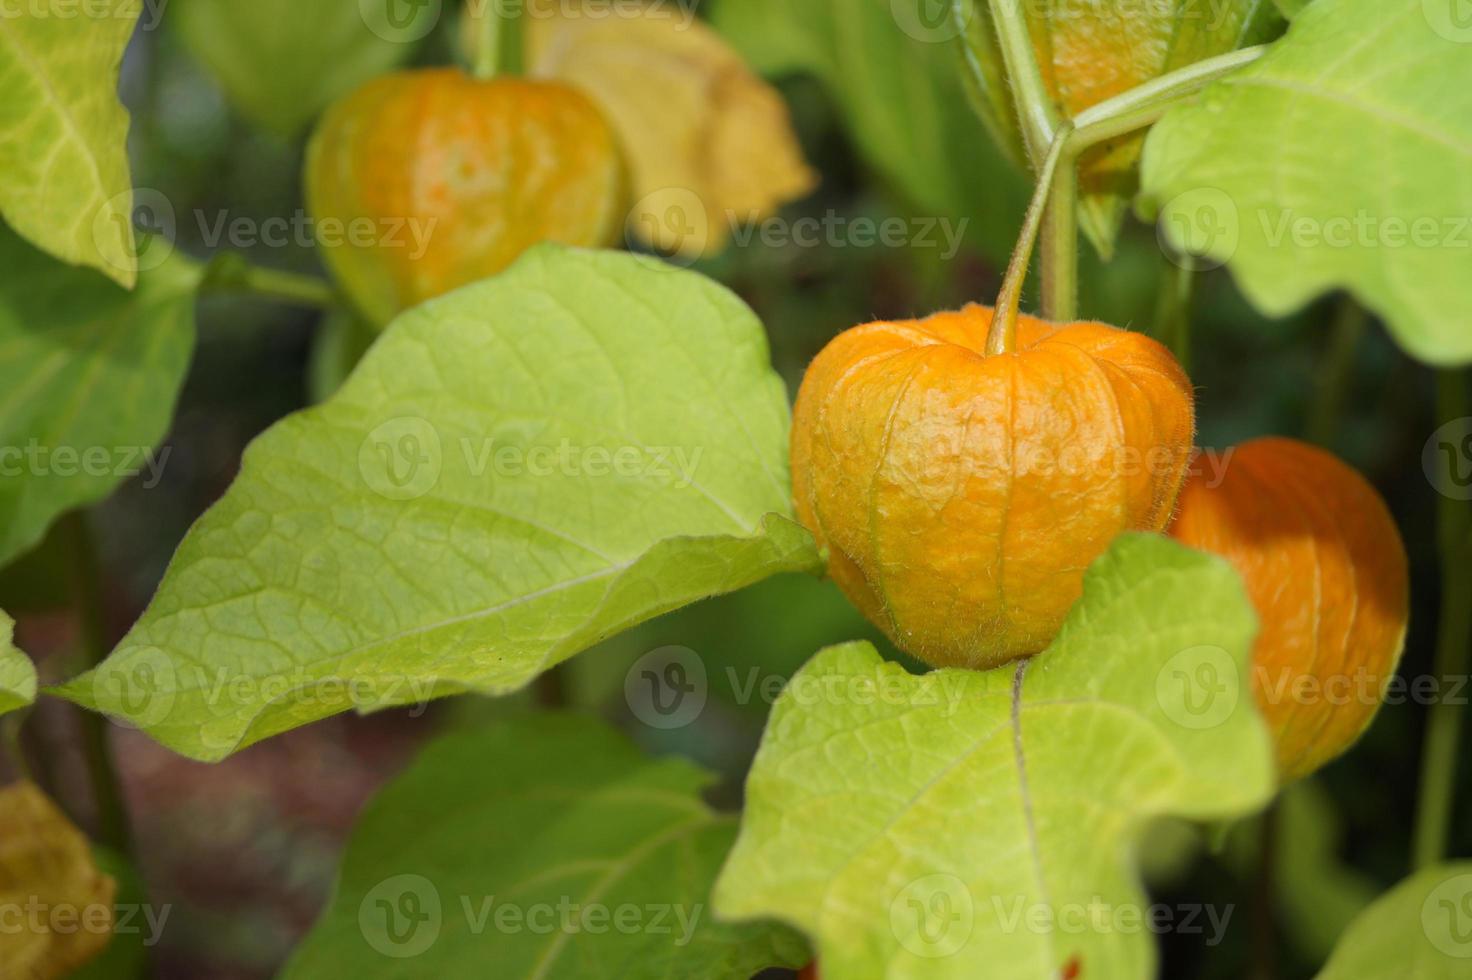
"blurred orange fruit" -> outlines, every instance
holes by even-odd
[[[1194,431],[1193,395],[1188,377],[1165,347],[1142,335],[1095,323],[1056,324],[1020,317],[1015,352],[987,356],[983,350],[994,313],[988,307],[973,305],[920,320],[866,324],[837,336],[810,365],[797,399],[792,440],[792,464],[797,513],[828,553],[830,574],[861,611],[901,648],[935,666],[989,668],[1045,649],[1081,593],[1084,570],[1123,531],[1165,529],[1189,462]]]
[[[1252,688],[1274,734],[1279,768],[1284,782],[1309,774],[1346,750],[1367,727],[1377,711],[1402,651],[1408,616],[1408,563],[1400,534],[1379,494],[1360,474],[1328,452],[1289,438],[1265,438],[1241,444],[1226,457],[1217,484],[1204,472],[1193,477],[1183,491],[1172,535],[1184,544],[1223,556],[1239,571],[1261,621],[1253,656]]]
[[[323,117],[308,148],[306,198],[328,266],[361,312],[380,327],[405,308],[503,270],[530,246],[543,240],[596,248],[619,240],[627,208],[623,162],[612,130],[596,107],[581,93],[560,83],[505,77],[477,81],[456,68],[399,72],[374,79],[334,105]]]

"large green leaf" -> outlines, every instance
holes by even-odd
[[[1261,0],[1219,0],[1208,5],[1198,0],[1165,0],[1124,4],[1101,3],[1096,0],[1039,0],[1025,6],[1024,15],[1044,83],[1060,118],[1069,118],[1109,98],[1198,61],[1266,40],[1281,30],[1282,21],[1272,7]],[[1110,257],[1130,198],[1135,194],[1141,137],[1131,134],[1089,151],[1080,162],[1079,214],[1082,227],[1101,254]],[[1015,101],[987,0],[961,0],[966,23],[965,40],[976,105],[983,119],[1016,160],[1025,158]]]
[[[1317,980],[1456,980],[1472,974],[1472,862],[1462,862],[1425,869],[1410,877],[1374,902],[1352,924]]]
[[[818,77],[832,94],[860,151],[871,165],[894,184],[926,218],[967,219],[967,238],[995,258],[1009,255],[1029,196],[1025,182],[1007,162],[967,105],[959,50],[948,17],[934,18],[935,0],[831,0],[821,3],[786,0],[721,0],[714,9],[713,23],[759,71],[769,74],[808,72]]]
[[[1196,103],[1173,112],[1155,126],[1147,142],[1143,173],[1147,209],[1159,211],[1162,231],[1177,247],[1228,262],[1247,297],[1266,314],[1285,315],[1327,290],[1343,287],[1384,318],[1407,351],[1438,365],[1472,361],[1472,167],[1472,46],[1472,31],[1458,41],[1452,22],[1438,23],[1423,0],[1317,0],[1300,13],[1289,32],[1264,59],[1209,88]]]
[[[136,278],[130,174],[125,145],[129,117],[116,95],[119,64],[142,8],[142,0],[29,0],[0,15],[0,160],[0,216],[33,243],[67,262],[95,267],[125,286],[132,286]]]
[[[174,254],[141,275],[132,293],[93,272],[65,265],[41,253],[0,226],[0,266],[6,273],[0,288],[0,564],[4,564],[40,540],[49,524],[64,511],[99,501],[130,475],[156,479],[165,459],[153,451],[169,427],[177,394],[191,357],[195,335],[193,317],[194,296],[201,277],[201,268]]]
[[[645,257],[544,246],[531,250],[506,273],[423,305],[400,317],[331,400],[280,422],[248,448],[236,484],[185,538],[149,610],[99,670],[66,686],[63,695],[127,720],[183,754],[213,760],[265,737],[351,707],[368,710],[466,691],[501,694],[620,629],[706,596],[731,591],[778,572],[818,565],[813,539],[791,519],[786,457],[789,416],[784,386],[770,366],[763,327],[738,297],[700,276]]]
[[[217,77],[229,98],[251,119],[282,136],[291,136],[335,99],[403,62],[434,24],[442,4],[438,0],[307,0],[185,0],[171,14],[190,51]]]
[[[14,621],[0,610],[0,715],[25,707],[34,701],[37,683],[37,677],[34,667],[26,655],[14,646],[13,639]]]
[[[1087,573],[1083,596],[1050,649],[1032,660],[985,673],[946,670],[915,677],[880,659],[867,643],[829,648],[804,667],[776,706],[747,785],[747,810],[740,838],[716,888],[717,910],[729,917],[773,916],[799,927],[815,940],[825,980],[889,977],[968,978],[988,976],[1053,980],[1072,963],[1075,975],[1111,979],[1154,976],[1147,903],[1132,865],[1132,849],[1146,820],[1163,815],[1217,820],[1249,812],[1270,798],[1275,781],[1269,736],[1254,707],[1245,677],[1256,620],[1238,578],[1222,561],[1155,536],[1123,536]]]
[[[288,965],[284,978],[526,977],[547,980],[746,980],[765,966],[801,966],[808,958],[802,940],[774,924],[731,926],[716,922],[708,909],[710,886],[736,834],[736,818],[713,813],[698,797],[709,777],[681,760],[646,761],[623,737],[591,719],[545,714],[432,743],[411,769],[370,802],[349,843],[336,892],[324,916]]]

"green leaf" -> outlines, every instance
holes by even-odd
[[[1166,115],[1148,138],[1143,175],[1146,211],[1159,213],[1162,232],[1178,248],[1229,263],[1245,295],[1264,313],[1284,316],[1326,291],[1344,287],[1385,320],[1406,350],[1426,361],[1444,365],[1472,361],[1472,329],[1465,314],[1472,309],[1472,180],[1472,30],[1457,38],[1454,21],[1437,22],[1422,0],[1317,0],[1299,15],[1286,37],[1263,59],[1209,88],[1197,102]],[[1353,160],[1352,167],[1325,163]]]
[[[1043,79],[1060,118],[1069,118],[1109,98],[1195,62],[1268,40],[1283,24],[1271,7],[1259,0],[1222,0],[1209,4],[1196,0],[1160,0],[1121,5],[1087,0],[1040,0],[1026,5],[1024,15]],[[1102,256],[1111,258],[1127,206],[1136,189],[1141,136],[1127,136],[1087,152],[1080,161],[1079,224]],[[987,126],[1015,160],[1025,160],[1015,101],[987,0],[965,0],[961,9],[967,11],[965,38],[973,99]]]
[[[737,297],[707,279],[648,258],[546,245],[531,250],[509,271],[401,315],[330,401],[277,423],[247,450],[235,485],[186,537],[146,614],[99,670],[68,685],[61,694],[137,725],[168,746],[196,758],[218,760],[243,745],[349,708],[369,710],[462,692],[505,693],[610,634],[700,598],[741,588],[771,574],[819,565],[812,537],[791,519],[787,451],[789,415],[784,386],[771,367],[762,325]]]
[[[190,51],[217,77],[227,96],[252,120],[284,138],[294,135],[332,101],[402,63],[435,24],[441,4],[412,0],[278,0],[189,0],[173,12],[173,20]]]
[[[154,456],[154,448],[168,430],[177,393],[187,370],[194,343],[193,305],[201,268],[172,253],[140,276],[136,290],[129,292],[93,272],[67,266],[39,252],[4,228],[0,228],[0,265],[7,273],[0,290],[0,565],[37,543],[55,518],[72,508],[89,505],[107,496],[125,478],[141,474],[155,477],[166,458]]]
[[[936,19],[934,0],[832,0],[823,4],[782,0],[721,0],[714,9],[713,23],[758,71],[771,75],[807,71],[822,81],[837,103],[856,144],[868,163],[896,185],[923,217],[967,220],[967,239],[994,258],[1009,255],[1030,193],[1023,179],[1007,162],[967,105],[960,54],[948,16]]]
[[[1417,980],[1455,980],[1466,977],[1472,964],[1472,862],[1460,862],[1426,869],[1408,878],[1374,902],[1352,924],[1317,980],[1397,980],[1405,977]]]
[[[945,669],[917,677],[881,660],[866,643],[829,648],[808,664],[777,703],[747,785],[747,810],[740,838],[716,888],[716,909],[728,917],[773,916],[800,928],[815,940],[824,977],[1055,978],[1072,962],[1084,978],[1153,976],[1154,950],[1143,923],[1150,913],[1132,864],[1132,850],[1147,820],[1169,814],[1200,820],[1239,816],[1264,804],[1276,784],[1269,736],[1253,705],[1246,670],[1257,623],[1237,575],[1222,561],[1158,537],[1128,534],[1088,570],[1083,595],[1052,646],[1034,659],[985,673]]]
[[[1276,6],[1284,17],[1291,19],[1298,16],[1309,4],[1312,0],[1273,0]]]
[[[335,895],[323,917],[287,966],[285,979],[341,976],[365,978],[491,976],[578,980],[677,980],[746,980],[765,966],[801,966],[809,957],[800,939],[774,924],[731,926],[715,922],[708,908],[711,883],[736,834],[735,818],[713,813],[698,797],[709,776],[682,760],[646,761],[621,735],[590,719],[542,714],[439,740],[369,805],[350,839]]]
[[[4,612],[0,610],[0,716],[34,703],[37,683],[37,676],[33,665],[23,652],[15,647],[13,641],[14,621]]]
[[[136,281],[131,181],[125,143],[129,117],[116,95],[119,64],[142,7],[142,0],[93,0],[85,5],[72,0],[28,0],[0,19],[0,158],[0,216],[30,241],[66,262],[94,267],[128,288]]]

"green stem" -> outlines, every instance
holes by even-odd
[[[1078,173],[1075,159],[1070,159],[1065,148],[1055,175],[1042,233],[1041,254],[1041,313],[1044,318],[1056,322],[1072,322],[1078,316],[1078,219],[1077,215]]]
[[[98,826],[98,839],[120,854],[131,855],[131,828],[114,762],[108,735],[108,721],[99,713],[77,709],[82,729],[82,747],[91,785]],[[80,620],[82,653],[87,666],[92,667],[101,661],[107,650],[107,642],[101,582],[95,549],[85,515],[80,511],[74,511],[65,518],[65,529],[72,551],[72,584],[75,607]]]
[[[21,740],[21,728],[28,711],[19,711],[0,719],[0,745],[11,760],[17,774],[22,780],[33,781],[32,775]]]
[[[1443,490],[1438,506],[1438,531],[1442,578],[1442,600],[1434,672],[1441,681],[1467,675],[1472,657],[1472,579],[1472,503],[1454,498]],[[1458,747],[1462,717],[1461,706],[1446,698],[1431,704],[1428,715],[1413,851],[1414,868],[1422,869],[1440,862],[1445,855],[1455,796]],[[1437,398],[1439,421],[1446,423],[1472,416],[1465,374],[1445,369],[1438,374]],[[1454,454],[1447,466],[1457,468],[1462,461]]]
[[[1052,147],[1062,122],[1057,108],[1046,88],[1023,11],[1023,5],[1013,0],[987,0],[1009,80],[1013,91],[1024,142],[1034,169],[1040,169]]]
[[[1337,309],[1327,352],[1317,374],[1316,394],[1307,425],[1307,435],[1312,442],[1322,446],[1330,446],[1337,432],[1358,348],[1368,326],[1369,319],[1366,310],[1346,295]]]
[[[1075,127],[1069,150],[1078,155],[1092,147],[1151,125],[1167,112],[1208,85],[1261,58],[1268,50],[1266,46],[1255,46],[1198,62],[1142,84],[1079,113],[1074,121]]]
[[[212,260],[201,286],[202,292],[241,293],[303,306],[332,310],[342,305],[342,300],[330,284],[319,278],[252,265],[240,255],[233,253],[224,253]]]
[[[1156,315],[1156,336],[1171,350],[1181,367],[1189,373],[1191,358],[1190,332],[1194,277],[1192,270],[1185,266],[1170,264],[1165,274],[1161,289]]]
[[[523,67],[521,16],[522,3],[518,0],[468,0],[479,8],[480,30],[472,72],[475,78],[485,80],[504,74],[519,74]]]
[[[1040,171],[1035,191],[1027,212],[1020,237],[1013,253],[995,306],[993,320],[987,339],[985,351],[988,356],[1015,351],[1017,325],[1022,291],[1060,164],[1072,125],[1065,122],[1057,135]]]

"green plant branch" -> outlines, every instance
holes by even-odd
[[[1078,254],[1079,228],[1077,215],[1078,183],[1077,159],[1070,158],[1065,145],[1055,176],[1042,232],[1041,257],[1041,314],[1046,319],[1058,322],[1071,322],[1078,316]]]
[[[517,0],[467,0],[480,19],[479,31],[472,70],[473,76],[484,81],[500,74],[519,74],[523,67],[521,16],[521,3]]]
[[[200,288],[205,293],[239,293],[293,304],[330,310],[342,306],[343,302],[334,288],[323,279],[253,265],[236,253],[223,253],[211,260]]]
[[[988,356],[1015,351],[1017,322],[1019,316],[1021,296],[1031,259],[1055,183],[1055,178],[1064,155],[1072,124],[1065,122],[1057,134],[1040,171],[1034,194],[1026,215],[1019,240],[1014,250],[995,306],[993,321],[988,334],[985,351]]]
[[[1007,73],[1013,92],[1025,146],[1035,171],[1040,171],[1052,147],[1062,122],[1057,108],[1047,91],[1021,4],[1013,0],[986,0],[998,39]]]
[[[1191,360],[1190,337],[1191,312],[1193,297],[1194,277],[1193,270],[1186,266],[1168,263],[1161,287],[1156,313],[1155,336],[1170,349],[1181,367],[1189,373]]]
[[[1254,46],[1201,61],[1144,83],[1081,112],[1074,119],[1075,128],[1069,147],[1071,153],[1076,155],[1102,143],[1152,125],[1167,112],[1212,83],[1261,58],[1268,50],[1268,46]]]
[[[1443,487],[1438,507],[1438,532],[1442,579],[1442,597],[1434,672],[1441,679],[1465,676],[1472,665],[1472,585],[1472,503],[1451,497]],[[1446,698],[1432,703],[1428,716],[1413,848],[1413,866],[1419,870],[1440,862],[1445,854],[1455,797],[1458,751],[1463,714],[1461,706]],[[1469,395],[1465,373],[1443,369],[1437,376],[1438,417],[1442,424],[1472,416],[1472,399]],[[1452,477],[1461,459],[1454,454],[1447,464]]]
[[[81,726],[82,746],[97,816],[98,839],[122,855],[132,856],[132,832],[113,758],[107,727],[109,723],[102,714],[77,708],[76,713]],[[75,511],[64,518],[65,532],[72,555],[72,590],[81,633],[80,638],[84,663],[90,668],[100,663],[108,648],[104,618],[101,582],[94,545],[84,512]]]
[[[1327,447],[1332,443],[1337,433],[1358,347],[1367,329],[1369,318],[1366,310],[1350,296],[1344,296],[1337,309],[1327,350],[1317,373],[1316,393],[1307,424],[1307,435],[1313,443]]]

